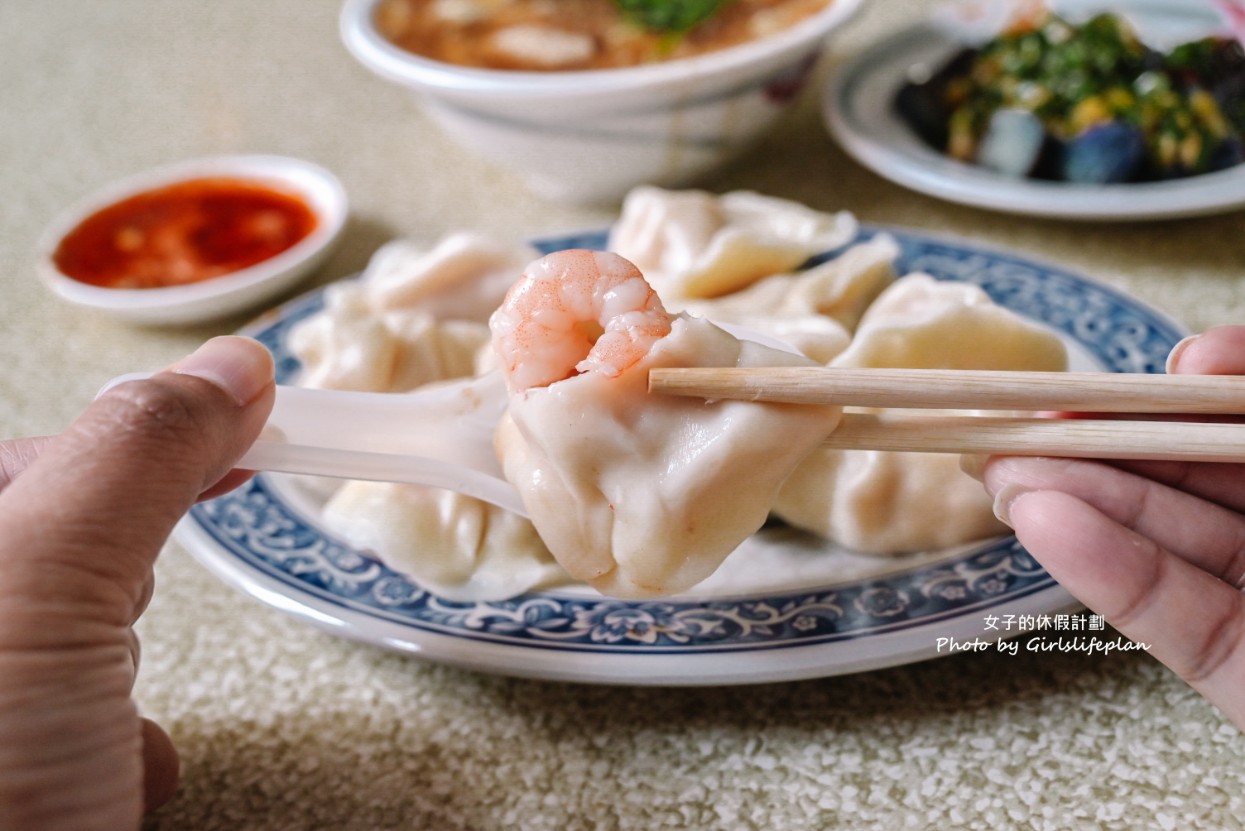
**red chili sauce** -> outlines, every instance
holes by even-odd
[[[82,282],[103,287],[133,289],[168,287],[203,281],[249,267],[289,249],[316,229],[317,218],[302,199],[250,181],[226,178],[200,178],[144,192],[108,206],[87,218],[62,240],[52,257],[62,273]]]

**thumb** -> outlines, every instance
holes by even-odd
[[[1174,374],[1225,375],[1236,375],[1245,374],[1245,325],[1221,325],[1185,338],[1173,347],[1167,361],[1167,372]]]
[[[20,574],[30,577],[26,586],[53,586],[48,569],[61,570],[98,581],[101,577],[127,593],[142,590],[142,584],[173,526],[201,494],[220,481],[257,437],[271,408],[274,392],[272,358],[261,345],[247,338],[224,337],[211,340],[190,356],[152,378],[120,384],[99,397],[65,432],[49,441],[36,460],[19,475],[0,497],[0,568],[11,588],[20,591]]]

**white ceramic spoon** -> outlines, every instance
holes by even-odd
[[[236,466],[243,469],[428,485],[460,492],[525,516],[526,511],[516,489],[504,478],[493,448],[493,433],[507,406],[507,393],[502,375],[496,371],[481,376],[446,382],[408,393],[374,393],[325,390],[278,385],[273,410],[262,433]],[[151,377],[142,373],[115,378],[105,389],[125,381]]]

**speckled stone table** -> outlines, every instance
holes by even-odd
[[[1245,784],[1241,736],[1216,711],[1146,655],[967,653],[880,671],[792,683],[701,689],[603,687],[514,679],[443,667],[329,636],[250,599],[212,577],[177,544],[170,544],[158,565],[158,593],[142,624],[144,660],[136,694],[145,713],[166,725],[182,752],[185,779],[178,797],[149,822],[152,829],[532,829],[1239,828]],[[355,273],[382,242],[402,235],[429,241],[464,227],[514,237],[606,224],[613,211],[541,202],[440,137],[401,93],[354,64],[336,38],[337,0],[195,3],[188,0],[83,0],[69,4],[11,0],[0,5],[0,286],[0,433],[52,433],[67,424],[108,377],[158,367],[244,320],[173,330],[133,328],[69,308],[48,295],[36,280],[31,258],[38,231],[61,207],[114,178],[166,161],[224,152],[276,152],[309,158],[336,171],[352,196],[354,211],[342,245],[308,286]],[[751,189],[856,213],[862,220],[957,235],[1061,263],[1130,292],[1195,328],[1244,319],[1245,214],[1147,224],[1094,224],[1004,216],[935,201],[892,185],[852,163],[827,137],[814,97],[748,157],[703,184],[712,190]],[[835,42],[836,61],[909,21],[926,3],[872,0]]]

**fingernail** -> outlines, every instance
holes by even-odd
[[[1001,522],[1013,528],[1010,518],[1011,510],[1014,503],[1019,497],[1032,491],[1017,483],[1012,482],[1003,486],[995,495],[993,509],[995,515]]]
[[[965,454],[960,456],[960,467],[963,473],[980,482],[984,482],[984,477],[985,469],[989,456],[982,454]]]
[[[1195,334],[1186,337],[1179,341],[1171,350],[1166,360],[1165,371],[1170,374],[1173,373],[1180,356],[1192,342],[1196,340],[1200,335]]]
[[[263,346],[253,339],[235,336],[221,336],[207,341],[193,353],[172,366],[171,370],[175,373],[194,376],[210,382],[224,391],[240,406],[248,404],[267,388],[273,378],[273,363],[271,355]]]

